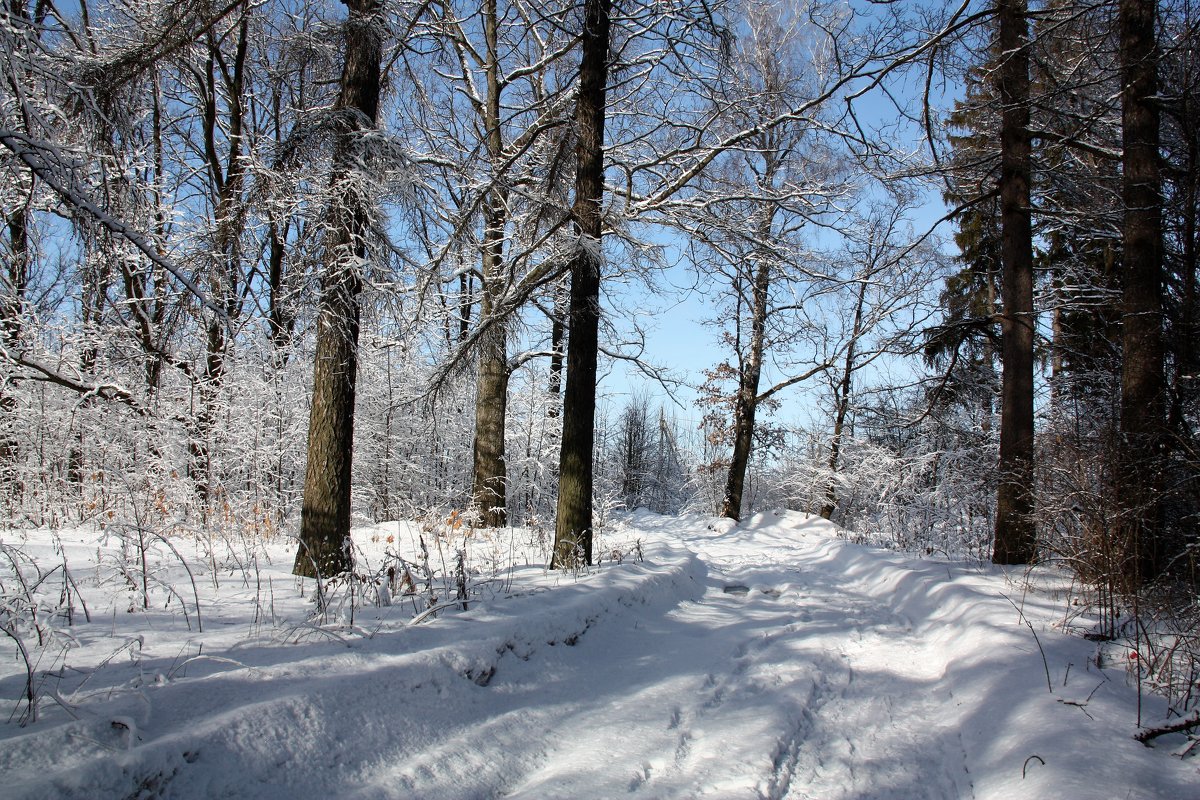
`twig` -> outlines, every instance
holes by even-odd
[[[169,548],[179,561],[187,573],[189,577],[193,591],[196,613],[198,631],[202,633],[203,630],[198,592],[194,576],[186,561],[176,547],[162,534],[152,530],[150,530],[151,535],[157,538],[161,541]],[[186,608],[180,595],[180,603],[184,611],[185,621],[187,621]]]
[[[23,715],[19,724],[23,727],[28,723],[37,721],[37,695],[34,683],[34,670],[27,650],[23,642],[17,633],[1,625],[0,630],[9,636],[14,642],[25,664],[26,674],[26,689],[27,713]]]
[[[434,615],[439,611],[458,606],[462,602],[455,598],[455,600],[441,603],[433,606],[429,608],[412,618],[408,624],[413,625],[419,624],[428,618]]]
[[[169,679],[173,679],[176,673],[193,663],[202,660],[225,664],[229,664],[239,668],[246,669],[252,671],[258,671],[255,667],[243,663],[231,658],[199,654],[173,666],[166,676]]]
[[[1048,662],[1046,655],[1036,631],[1019,606],[1009,597],[1001,592],[1001,594],[1004,598],[1010,602],[1017,611],[1021,620],[1030,630],[1034,638],[1042,658],[1047,683],[1048,691],[1053,694],[1052,684]]]

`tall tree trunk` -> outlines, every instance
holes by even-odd
[[[212,314],[207,323],[205,366],[198,385],[199,406],[189,447],[190,454],[189,471],[201,509],[205,517],[212,492],[212,436],[219,412],[218,406],[225,375],[226,327],[238,312],[241,263],[241,238],[245,221],[243,190],[244,174],[242,147],[243,129],[243,92],[248,41],[248,18],[243,18],[239,27],[239,35],[231,73],[225,72],[229,106],[226,163],[222,165],[217,148],[217,65],[220,45],[210,31],[208,56],[202,89],[204,101],[204,142],[210,177],[215,193],[214,227],[209,282],[212,302],[220,304],[228,320]]]
[[[504,259],[505,230],[508,218],[508,199],[498,172],[503,169],[504,151],[500,112],[502,86],[499,71],[496,0],[485,0],[483,14],[486,56],[487,94],[483,110],[486,145],[492,167],[492,186],[485,201],[482,275],[481,322],[492,324],[480,347],[476,387],[476,425],[473,449],[473,480],[472,497],[485,527],[503,527],[507,520],[507,470],[505,456],[507,395],[511,371],[507,351],[508,326],[506,319],[496,318],[497,308],[508,287]]]
[[[7,351],[14,353],[20,352],[24,311],[29,277],[29,260],[30,256],[28,202],[24,202],[7,218],[8,245],[5,252],[7,264],[4,273],[0,275],[0,342]],[[13,391],[16,383],[5,374],[0,379],[0,490],[12,500],[20,500],[23,485],[17,470],[20,457],[20,439],[16,436],[18,403]]]
[[[1150,0],[1121,0],[1118,13],[1122,76],[1123,184],[1124,218],[1123,241],[1124,284],[1122,328],[1123,346],[1119,490],[1125,540],[1129,550],[1129,577],[1132,589],[1158,576],[1167,563],[1162,545],[1160,499],[1163,483],[1165,438],[1164,423],[1165,405],[1162,279],[1161,184],[1159,169],[1159,113],[1155,97],[1157,91],[1155,31],[1156,4]]]
[[[335,139],[314,371],[314,385],[308,437],[308,457],[302,505],[300,543],[292,572],[307,577],[327,576],[349,571],[354,565],[350,546],[351,474],[362,264],[366,257],[370,199],[364,195],[360,172],[364,130],[376,123],[381,83],[383,21],[381,0],[344,0],[350,12],[345,27],[345,59],[336,109],[341,127]]]
[[[1032,233],[1030,199],[1031,143],[1029,131],[1030,73],[1028,43],[1027,6],[1025,0],[997,0],[1001,59],[997,87],[1001,102],[1001,172],[1000,176],[1002,284],[1002,381],[999,479],[993,560],[997,564],[1025,564],[1036,557],[1036,531],[1034,517],[1034,457],[1033,348],[1034,338]]]
[[[473,502],[479,511],[484,527],[503,527],[507,520],[507,470],[505,454],[507,394],[511,372],[507,360],[507,326],[503,320],[498,320],[481,342],[476,385],[476,424],[473,451]]]
[[[604,138],[611,0],[585,0],[579,89],[576,110],[577,137],[575,194],[573,217],[580,239],[570,265],[569,328],[555,541],[551,567],[569,567],[592,562],[592,510],[593,462],[600,300]]]

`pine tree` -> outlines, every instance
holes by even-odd
[[[1124,203],[1123,248],[1124,277],[1122,386],[1120,423],[1121,441],[1120,495],[1126,541],[1130,549],[1131,585],[1135,587],[1155,579],[1165,568],[1168,556],[1162,542],[1161,498],[1166,455],[1163,321],[1162,202],[1159,166],[1160,119],[1157,96],[1158,59],[1155,38],[1156,3],[1151,0],[1120,0],[1118,16],[1122,86],[1123,199]]]

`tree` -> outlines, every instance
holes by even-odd
[[[882,358],[910,353],[913,334],[919,335],[921,320],[929,314],[923,289],[932,275],[941,272],[942,259],[934,249],[913,243],[913,233],[906,224],[911,202],[900,196],[887,199],[878,198],[847,227],[845,248],[833,261],[846,264],[850,271],[830,296],[839,307],[827,312],[829,338],[835,342],[827,350],[843,356],[824,373],[833,400],[831,433],[828,448],[828,474],[819,513],[828,520],[837,508],[842,451],[847,440],[860,375]]]
[[[1000,454],[995,536],[993,561],[1002,564],[1027,564],[1036,557],[1036,530],[1034,514],[1034,340],[1036,321],[1033,306],[1033,257],[1030,194],[1032,148],[1029,127],[1030,77],[1027,8],[1025,0],[997,0],[998,48],[1001,60],[995,74],[1001,110],[1000,135],[1000,175],[1002,290],[1003,309],[1001,319],[1002,372]]]
[[[729,326],[723,338],[734,357],[709,372],[708,401],[716,414],[727,413],[733,418],[725,433],[730,450],[721,515],[736,520],[741,517],[747,470],[755,444],[758,414],[783,390],[818,374],[833,362],[827,357],[805,370],[762,387],[766,357],[781,359],[816,329],[804,319],[805,308],[824,287],[819,277],[819,259],[803,241],[805,227],[814,222],[831,223],[834,200],[845,201],[853,191],[834,151],[822,138],[820,124],[806,120],[786,120],[771,124],[813,89],[798,51],[805,32],[787,23],[781,12],[756,5],[747,11],[747,35],[739,44],[716,106],[725,108],[729,130],[759,130],[715,163],[723,169],[711,171],[699,185],[707,197],[701,212],[693,214],[688,227],[709,255],[704,269],[722,277]],[[721,385],[727,380],[734,384],[727,396]],[[818,74],[823,66],[815,62],[809,69]]]
[[[1159,171],[1160,119],[1157,96],[1158,59],[1155,38],[1156,3],[1146,0],[1120,0],[1118,8],[1119,43],[1122,78],[1123,209],[1123,267],[1122,359],[1120,431],[1121,435],[1120,504],[1130,556],[1131,586],[1135,588],[1158,577],[1167,564],[1162,540],[1161,498],[1165,462],[1165,398],[1163,325],[1162,212],[1161,180]]]
[[[632,398],[620,415],[617,428],[618,463],[620,468],[621,495],[627,509],[633,509],[644,503],[651,478],[651,467],[653,434],[651,430],[649,401],[643,394]]]
[[[333,109],[333,155],[326,226],[308,447],[308,459],[301,516],[300,542],[293,570],[295,574],[308,577],[332,576],[352,569],[353,559],[349,546],[351,514],[351,479],[361,291],[371,229],[371,180],[363,173],[367,163],[367,136],[378,121],[385,24],[381,0],[344,0],[350,13],[343,27],[344,59],[339,95]]]
[[[1114,419],[1111,400],[1119,364],[1120,233],[1119,194],[1120,189],[1119,112],[1114,101],[1121,93],[1106,11],[1082,8],[1062,0],[1050,4],[1033,26],[1033,129],[1040,143],[1034,153],[1035,233],[1040,245],[1036,268],[1045,277],[1042,306],[1050,316],[1048,429],[1058,438],[1075,427],[1068,421],[1083,414],[1095,420],[1094,430],[1106,430]]]
[[[0,209],[3,224],[0,228],[0,252],[5,266],[0,272],[0,347],[6,352],[18,352],[21,345],[33,257],[31,242],[32,213],[36,190],[36,178],[30,171],[21,168],[10,158],[3,161],[3,204]],[[0,378],[0,480],[5,488],[5,494],[18,495],[21,489],[17,468],[20,455],[20,441],[16,434],[18,405],[16,394],[17,382],[4,373]],[[38,36],[24,2],[13,2],[6,15],[11,14],[12,20],[4,20],[14,34],[26,39]],[[3,124],[14,124],[26,133],[31,132],[27,109],[21,108],[10,123],[6,118]],[[4,76],[7,91],[14,97],[19,93],[18,74],[9,69]]]
[[[554,245],[567,217],[562,211],[569,170],[570,83],[559,76],[560,62],[574,50],[574,40],[563,32],[567,6],[543,5],[536,16],[520,3],[484,0],[476,3],[437,2],[419,30],[424,45],[405,54],[405,65],[416,89],[405,105],[412,117],[404,132],[424,156],[431,194],[418,212],[422,248],[426,250],[425,281],[453,287],[438,292],[447,349],[443,374],[471,363],[475,374],[475,435],[472,446],[471,496],[480,524],[491,526],[505,525],[508,515],[507,410],[509,386],[514,371],[533,358],[546,356],[545,348],[511,354],[530,320],[527,307],[540,301],[546,284],[564,269]]]
[[[594,433],[599,333],[603,221],[601,211],[604,189],[604,139],[611,26],[611,0],[585,0],[581,36],[581,61],[576,108],[576,161],[575,194],[572,213],[578,240],[569,262],[570,290],[567,313],[569,334],[566,364],[566,385],[562,411],[563,428],[559,467],[559,493],[552,567],[568,568],[592,562],[592,501]]]
[[[473,477],[472,498],[486,527],[501,527],[507,522],[507,471],[505,457],[505,429],[510,371],[507,354],[507,320],[497,320],[483,338],[480,349],[476,389],[476,429],[473,447]],[[507,178],[501,174],[493,174],[490,187],[484,200],[482,250],[483,257],[481,314],[489,316],[495,314],[498,297],[503,295],[505,280],[505,237],[508,213]],[[484,0],[482,11],[485,46],[486,100],[482,105],[483,129],[488,157],[495,172],[502,173],[505,148],[501,116],[502,89],[498,45],[498,20],[496,0]]]
[[[1197,286],[1200,263],[1200,45],[1193,34],[1198,10],[1194,4],[1186,3],[1176,10],[1160,12],[1159,95],[1172,98],[1161,106],[1164,193],[1163,254],[1166,283],[1164,310],[1167,317],[1167,349],[1170,375],[1168,429],[1174,442],[1194,444],[1200,399],[1200,357],[1200,307]]]
[[[249,18],[244,15],[227,33],[234,41],[232,54],[224,54],[225,34],[219,37],[210,31],[206,38],[207,52],[202,73],[198,68],[192,71],[202,108],[202,144],[213,212],[208,286],[210,299],[219,304],[224,314],[211,314],[206,324],[206,343],[204,364],[197,381],[200,402],[189,447],[191,458],[189,469],[201,506],[205,512],[213,490],[211,444],[218,411],[219,398],[226,372],[227,329],[241,314],[243,273],[242,241],[247,215],[245,196],[247,171],[244,144],[246,69],[248,48]],[[222,97],[227,107],[223,154],[220,149],[218,105]]]

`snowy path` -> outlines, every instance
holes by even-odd
[[[806,539],[803,523],[716,533],[696,549],[706,568],[696,600],[635,621],[635,626],[590,634],[572,651],[554,660],[567,694],[572,686],[589,686],[598,695],[593,708],[577,719],[559,722],[547,763],[510,792],[517,797],[615,796],[623,790],[637,797],[785,798],[892,797],[960,798],[973,796],[961,743],[943,722],[948,692],[932,688],[946,665],[919,661],[911,623],[881,601],[834,584],[828,572],[803,569],[819,546]],[[536,668],[511,680],[537,696],[538,677]],[[903,686],[887,669],[901,659],[911,683]]]
[[[647,564],[605,568],[578,581],[531,568],[523,596],[495,599],[468,612],[350,643],[244,646],[228,652],[242,667],[216,662],[186,677],[115,696],[75,721],[61,720],[0,741],[0,770],[13,797],[696,798],[1171,798],[1200,798],[1196,766],[1130,741],[1133,695],[1120,672],[1098,670],[1089,658],[1096,646],[1053,630],[1062,599],[1028,595],[1003,575],[855,546],[832,536],[827,522],[795,514],[758,516],[739,527],[646,516],[635,520],[648,552]],[[1048,666],[1019,614],[1001,592],[1011,593],[1038,630]],[[138,663],[139,675],[161,674],[165,660]]]

